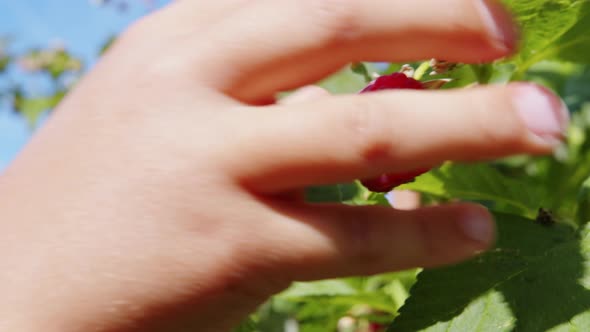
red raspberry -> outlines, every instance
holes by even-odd
[[[380,332],[385,331],[385,326],[377,323],[370,323],[369,326],[369,332]]]
[[[362,90],[361,89],[360,93],[364,93],[374,91],[390,89],[413,89],[420,90],[424,89],[422,83],[412,78],[408,77],[402,73],[392,73],[391,75],[381,76],[379,77]]]
[[[361,183],[368,189],[374,192],[388,192],[400,185],[413,181],[418,176],[429,171],[429,169],[419,169],[417,170],[401,173],[395,173],[383,174],[377,178],[362,180]],[[360,93],[364,93],[381,90],[392,89],[409,89],[422,90],[424,87],[421,82],[409,77],[402,73],[392,73],[394,74],[379,77],[362,90]]]
[[[414,181],[416,177],[425,173],[429,171],[429,169],[418,169],[413,171],[400,173],[395,173],[383,174],[377,178],[369,179],[361,181],[364,186],[368,189],[374,192],[381,192],[385,193],[390,191],[394,188],[400,185]]]

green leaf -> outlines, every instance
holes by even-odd
[[[527,59],[542,51],[555,46],[555,42],[572,28],[577,22],[582,5],[584,1],[574,0],[530,0],[526,1],[516,0],[503,1],[513,10],[523,31],[524,42],[520,54],[523,59]]]
[[[578,193],[578,201],[577,218],[580,223],[586,223],[590,222],[590,178],[588,178],[582,185]]]
[[[351,70],[355,73],[362,76],[365,80],[367,84],[368,83],[372,81],[372,79],[364,63],[360,62],[356,62],[358,63],[353,63],[351,66]]]
[[[563,89],[560,93],[569,107],[573,111],[579,111],[586,102],[590,101],[590,66],[576,66],[572,68],[576,71],[567,73],[566,79],[564,82]],[[590,56],[590,49],[587,54]]]
[[[586,331],[590,329],[590,227],[577,232],[565,225],[542,226],[531,220],[505,214],[496,214],[499,238],[496,248],[467,262],[458,265],[423,271],[411,291],[411,295],[390,327],[388,332],[421,331],[509,331],[539,332],[557,328],[569,331]]]
[[[286,322],[291,316],[293,312],[297,311],[297,308],[283,301],[272,299],[260,308],[257,313],[257,321],[256,323],[257,331],[264,332],[283,331]]]
[[[332,331],[336,326],[339,319],[345,316],[362,316],[374,314],[380,321],[386,322],[390,322],[393,318],[396,312],[397,306],[387,294],[383,292],[377,292],[367,293],[359,292],[355,294],[345,295],[317,295],[301,297],[279,298],[299,305],[293,313],[299,323],[302,331]],[[357,309],[365,314],[355,313],[356,309]]]
[[[253,318],[249,317],[241,323],[238,327],[233,330],[233,332],[256,332],[257,330],[257,325]]]
[[[14,106],[17,112],[19,112],[26,118],[28,122],[31,126],[35,125],[39,117],[43,112],[53,108],[62,100],[65,95],[65,91],[59,91],[53,95],[49,96],[29,98],[25,97],[20,94],[15,94],[14,99]]]
[[[58,49],[35,49],[30,51],[20,58],[21,64],[27,71],[34,72],[47,72],[55,81],[67,72],[77,72],[83,70],[83,64],[81,60],[73,56],[65,50],[57,48]]]
[[[78,59],[73,57],[72,55],[65,51],[60,50],[53,53],[53,57],[46,67],[46,71],[50,74],[52,78],[56,79],[63,75],[65,72],[72,71],[76,71],[81,70],[83,66],[82,62]]]
[[[560,39],[555,47],[557,50],[559,57],[566,60],[589,64],[590,64],[590,34],[588,33],[590,30],[590,2],[586,1],[577,1],[582,4],[580,10],[579,10],[576,24]]]
[[[479,84],[487,84],[491,79],[494,72],[494,69],[492,65],[488,64],[481,64],[479,65],[470,65],[471,69],[476,77]]]
[[[7,55],[2,54],[2,49],[0,49],[0,74],[4,72],[10,63],[12,58]]]
[[[99,55],[103,55],[113,46],[117,39],[117,35],[112,35],[114,36],[109,37],[105,43],[100,47]]]
[[[364,78],[362,76],[355,73],[349,68],[346,68],[336,74],[329,77],[318,83],[322,87],[334,94],[339,94],[356,93],[365,87],[366,83]]]
[[[585,66],[568,62],[548,61],[542,61],[532,66],[524,77],[524,80],[537,83],[545,86],[551,89],[560,95],[564,100],[570,109],[575,111],[579,109],[583,101],[585,96],[590,96],[590,93],[587,88],[589,83],[588,76],[585,72]]]
[[[355,182],[344,184],[317,186],[313,186],[305,188],[305,201],[311,203],[341,203],[349,205],[376,205],[391,206],[384,194],[371,192],[362,185],[359,181],[355,181]]]
[[[543,188],[536,186],[532,183],[516,180],[503,175],[497,170],[486,164],[477,164],[467,165],[449,163],[418,177],[414,182],[398,187],[402,190],[411,190],[432,195],[446,199],[461,199],[485,203],[502,211],[515,212],[524,216],[534,217],[539,207],[544,206],[545,195]]]
[[[361,304],[382,312],[386,312],[393,315],[396,311],[396,303],[386,294],[382,292],[376,292],[372,293],[363,293],[347,295],[317,296],[309,296],[305,298],[290,298],[289,301],[302,302],[322,302],[326,305],[334,305],[343,306],[347,308],[351,308],[355,305]],[[321,316],[321,312],[316,312],[313,316]]]
[[[374,321],[387,322],[391,321],[407,297],[410,286],[415,282],[416,270],[405,271],[385,274],[368,277],[357,277],[325,280],[313,282],[296,282],[287,290],[275,296],[271,302],[275,312],[282,312],[285,317],[294,316],[300,324],[301,331],[326,331],[335,326],[338,320],[344,316],[361,317]],[[289,307],[288,303],[297,305]]]
[[[305,201],[312,203],[337,203],[354,199],[358,195],[360,188],[356,183],[349,183],[347,184],[329,185],[319,186],[315,186],[309,187],[305,189]]]
[[[312,203],[321,203],[340,202],[342,197],[338,186],[332,185],[328,185],[324,186],[314,186],[305,188],[305,201]]]
[[[519,54],[511,60],[516,62],[519,68],[516,78],[521,78],[532,65],[541,61],[558,57],[588,63],[590,62],[590,55],[586,50],[590,49],[590,37],[587,32],[589,27],[588,18],[590,11],[589,1],[583,0],[504,0],[516,16],[522,29],[522,35],[523,41]]]
[[[313,282],[296,282],[291,285],[291,287],[279,295],[280,298],[299,298],[309,296],[325,296],[348,295],[352,295],[357,294],[358,290],[343,279],[332,279],[328,280],[325,280]]]

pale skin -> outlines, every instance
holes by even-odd
[[[461,204],[405,210],[375,207],[306,204],[297,198],[301,189],[308,185],[344,182],[390,172],[436,165],[446,160],[477,161],[517,154],[548,154],[559,144],[568,120],[557,97],[529,83],[454,91],[391,91],[349,96],[330,96],[314,87],[303,88],[288,101],[264,106],[278,92],[310,84],[353,61],[402,61],[436,58],[459,62],[491,61],[514,52],[517,38],[510,15],[493,1],[439,0],[396,1],[392,0],[237,0],[178,1],[132,26],[88,76],[72,92],[0,179],[0,262],[0,331],[228,331],[264,300],[293,281],[379,273],[419,266],[437,266],[461,261],[493,244],[494,226],[491,215],[479,205]]]

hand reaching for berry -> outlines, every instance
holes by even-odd
[[[131,27],[63,103],[0,179],[0,208],[2,255],[0,329],[10,331],[227,331],[269,296],[293,281],[375,273],[419,266],[434,266],[456,262],[490,246],[494,236],[493,220],[484,208],[466,203],[401,211],[387,208],[305,204],[285,194],[313,185],[374,178],[382,174],[409,172],[449,160],[476,161],[520,153],[549,154],[557,145],[567,124],[567,114],[558,98],[540,87],[525,83],[451,91],[387,90],[348,96],[326,96],[290,103],[272,104],[275,93],[312,83],[355,60],[402,61],[435,57],[454,62],[483,62],[506,56],[515,50],[516,36],[510,15],[493,0],[449,0],[442,7],[439,0],[394,1],[312,0],[221,0],[213,1],[177,1]]]

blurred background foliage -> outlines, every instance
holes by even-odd
[[[557,221],[584,234],[583,230],[590,217],[590,34],[590,1],[562,0],[505,0],[515,13],[522,27],[523,42],[520,52],[513,57],[490,64],[459,64],[441,73],[432,72],[426,62],[409,63],[412,67],[426,69],[420,75],[424,79],[452,78],[444,89],[469,87],[475,84],[501,84],[517,80],[533,81],[548,87],[560,95],[571,110],[573,119],[567,143],[552,156],[538,158],[519,156],[483,165],[464,165],[448,164],[421,177],[415,182],[403,187],[422,193],[422,200],[427,204],[459,199],[482,203],[497,211],[534,220],[539,207],[552,210]],[[413,270],[366,277],[359,277],[294,284],[286,291],[272,298],[239,327],[236,331],[303,331],[374,332],[385,331],[387,325],[402,313],[403,319],[394,321],[390,331],[433,330],[470,331],[468,326],[460,323],[483,298],[498,304],[491,317],[508,322],[504,329],[489,327],[491,331],[512,330],[520,317],[517,310],[511,313],[500,306],[510,293],[493,288],[469,295],[461,310],[429,323],[436,315],[436,309],[428,309],[435,300],[439,306],[452,308],[458,295],[443,290],[455,290],[452,283],[459,279],[467,285],[474,275],[484,275],[489,282],[503,282],[501,273],[484,264],[487,260],[497,262],[499,258],[492,253],[482,259],[483,265],[474,264],[435,271]],[[0,103],[10,111],[26,120],[32,131],[43,120],[92,65],[60,42],[15,51],[11,46],[14,41],[10,35],[0,40]],[[367,191],[356,183],[308,189],[308,200],[315,202],[342,202],[346,204],[389,204],[385,197]],[[335,94],[356,93],[366,85],[366,77],[348,68],[318,83]],[[403,64],[367,63],[363,67],[369,76],[399,71]],[[98,0],[94,3],[106,10],[127,11],[133,1],[115,0]],[[524,251],[539,244],[508,238],[505,245]],[[540,239],[550,239],[553,235],[530,228],[532,224],[511,230],[535,235]],[[412,294],[423,289],[420,285],[411,291],[419,273],[428,292],[407,301]],[[46,88],[41,92],[28,89],[30,80],[40,80]],[[582,302],[582,308],[567,318],[574,321],[575,315],[590,309],[590,302]],[[556,323],[540,329],[519,326],[521,331],[539,331],[560,326]],[[96,49],[104,51],[114,40],[114,36],[103,41]],[[583,247],[590,247],[567,236],[567,231],[561,230],[564,239]],[[148,11],[158,5],[151,1],[144,1],[140,3]],[[515,265],[516,258],[501,256],[503,263]],[[540,263],[558,264],[535,257]],[[522,258],[523,264],[530,264],[532,259]],[[572,296],[567,288],[561,296]],[[447,322],[457,322],[454,329]],[[540,287],[531,290],[544,293]],[[447,323],[441,330],[441,320]],[[551,318],[552,312],[542,314]],[[411,303],[402,310],[405,302]]]
[[[61,100],[66,93],[82,76],[89,68],[82,58],[59,40],[48,40],[41,44],[27,49],[19,49],[15,51],[11,46],[20,36],[4,35],[0,32],[0,103],[8,104],[10,110],[23,116],[33,128],[42,116],[53,109]],[[151,0],[132,1],[124,0],[91,0],[90,2],[104,10],[114,10],[124,15],[131,5],[140,5],[148,11],[156,6],[155,2]],[[116,36],[112,36],[98,45],[97,49],[104,51],[112,42]],[[41,93],[29,88],[33,85],[42,85],[46,89]],[[40,84],[30,83],[36,81]]]

